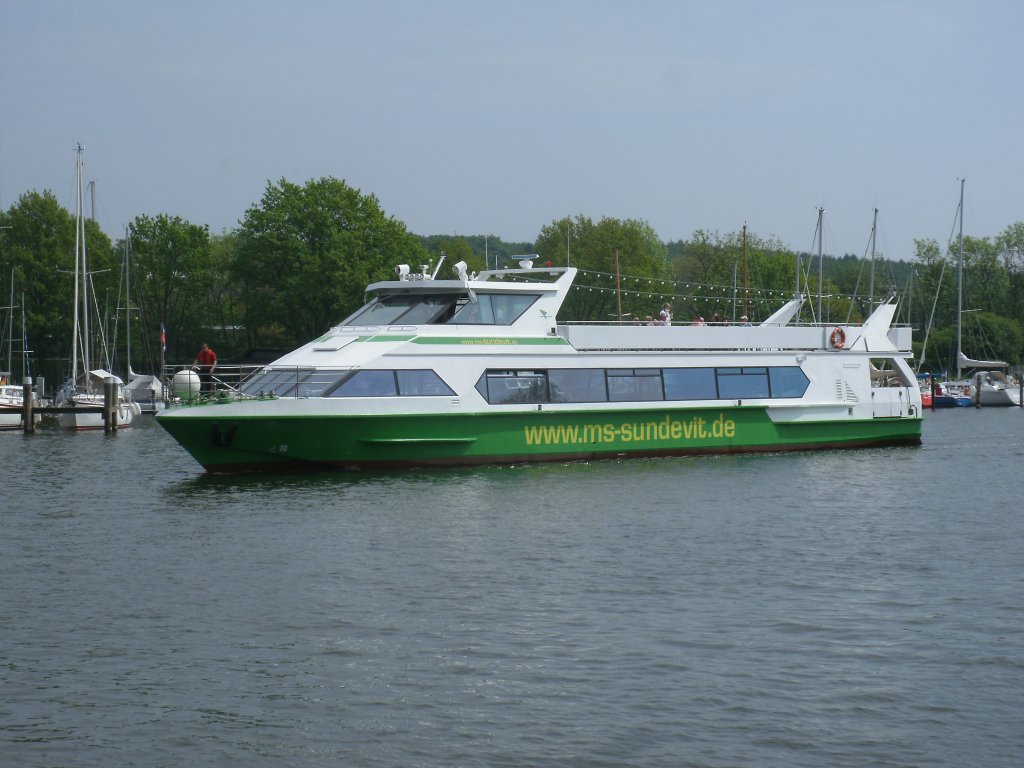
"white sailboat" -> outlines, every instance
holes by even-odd
[[[9,306],[5,307],[8,311],[4,327],[4,338],[7,347],[6,370],[0,372],[0,430],[24,428],[24,386],[15,382],[13,371],[13,347],[15,316],[14,289],[14,272],[12,268]],[[30,375],[27,365],[29,351],[27,347],[27,337],[25,327],[24,307],[22,307],[22,361],[21,380],[25,381]],[[41,404],[37,394],[34,390],[31,395],[35,408]],[[33,418],[38,422],[41,416],[37,415]]]
[[[83,198],[83,147],[79,144],[77,148],[76,191],[75,277],[73,307],[72,367],[70,378],[57,394],[55,405],[59,410],[57,420],[60,427],[76,430],[103,429],[104,425],[103,413],[99,410],[104,404],[104,384],[112,378],[116,386],[117,399],[115,413],[118,428],[128,426],[139,413],[139,408],[125,391],[122,380],[102,367],[92,368],[92,348],[90,330],[90,280],[88,271]],[[83,371],[79,374],[79,355],[80,351]]]
[[[958,214],[958,244],[959,256],[958,260],[957,323],[957,381],[949,383],[960,387],[967,393],[973,403],[982,406],[1020,406],[1020,389],[1007,375],[1005,369],[1009,366],[1005,361],[972,359],[962,352],[962,321],[963,313],[962,300],[964,251],[963,244],[963,225],[964,191],[965,180],[961,179],[960,200]],[[963,373],[966,369],[973,372],[969,380],[963,380]]]

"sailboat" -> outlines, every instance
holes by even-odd
[[[64,428],[76,430],[104,429],[104,416],[100,409],[104,404],[104,384],[112,379],[116,389],[116,406],[114,414],[119,428],[130,425],[140,410],[125,390],[123,381],[102,367],[92,368],[92,340],[90,334],[90,281],[88,272],[83,197],[83,148],[79,143],[77,147],[76,186],[75,282],[72,312],[73,320],[72,361],[71,376],[58,393],[55,402],[58,424]],[[79,372],[79,355],[81,351],[82,373]]]
[[[958,215],[958,248],[959,252],[957,277],[958,281],[957,304],[957,381],[948,384],[959,389],[975,404],[982,406],[1020,406],[1020,391],[1007,376],[1005,370],[1008,366],[1007,362],[992,360],[979,360],[968,357],[962,352],[962,319],[964,311],[962,306],[964,249],[963,244],[963,220],[965,180],[961,179]],[[963,370],[973,370],[973,374],[970,380],[963,380],[962,376]]]
[[[12,268],[10,298],[4,336],[7,347],[7,367],[5,371],[0,371],[0,430],[23,428],[24,416],[24,386],[15,382],[13,376],[13,349],[14,327],[14,272]],[[22,307],[22,380],[30,380],[30,373],[28,369],[28,350],[24,308]],[[40,403],[37,394],[32,391],[33,407],[38,407]],[[39,422],[40,416],[35,415],[35,421]]]
[[[133,308],[131,303],[130,238],[129,228],[125,226],[124,253],[122,268],[122,277],[125,288],[125,350],[128,381],[126,388],[131,393],[132,401],[138,405],[142,414],[154,414],[166,406],[163,383],[158,375],[136,373],[132,368],[132,346],[131,319]]]

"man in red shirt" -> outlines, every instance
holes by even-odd
[[[193,370],[198,370],[201,384],[201,392],[205,393],[214,391],[213,374],[217,361],[217,357],[214,351],[210,348],[206,342],[203,342],[199,350],[192,366]]]

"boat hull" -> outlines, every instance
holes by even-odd
[[[894,418],[850,418],[845,408],[833,418],[778,418],[767,407],[751,406],[572,411],[540,410],[493,413],[373,415],[241,415],[215,405],[205,408],[170,409],[157,416],[158,421],[208,472],[221,473],[332,467],[356,469],[493,464],[602,459],[608,458],[844,448],[921,443],[921,416]]]
[[[104,430],[106,426],[102,412],[95,410],[102,406],[102,400],[90,400],[73,403],[69,402],[62,406],[58,405],[58,410],[55,415],[57,423],[60,428],[76,431]],[[118,428],[125,428],[130,426],[140,411],[136,404],[128,402],[119,402],[115,411]],[[82,410],[83,407],[91,410]]]

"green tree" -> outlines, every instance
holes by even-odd
[[[69,373],[72,339],[75,254],[75,217],[61,206],[50,191],[39,192],[25,192],[2,217],[0,233],[0,278],[7,289],[4,298],[9,298],[12,275],[17,304],[24,305],[28,338],[32,354],[32,371],[52,382],[59,382]],[[110,240],[92,220],[85,221],[86,255],[94,289],[99,302],[94,302],[94,309],[104,303],[103,299],[116,289],[118,272]],[[109,327],[105,322],[97,323],[94,316],[90,329],[95,333],[94,346],[98,353],[104,348],[99,334]],[[97,358],[94,363],[105,362]]]
[[[640,220],[623,220],[606,217],[595,223],[588,217],[578,215],[575,219],[563,218],[543,227],[535,243],[535,249],[540,261],[562,266],[566,261],[583,272],[577,281],[578,288],[569,295],[562,312],[565,319],[588,320],[605,320],[617,316],[620,298],[623,313],[651,313],[672,296],[667,250],[648,223]],[[623,284],[623,276],[632,277],[632,284]]]
[[[1024,222],[1016,222],[1010,226],[996,237],[996,246],[1009,280],[1008,311],[1010,316],[1020,320],[1024,320]]]
[[[416,237],[407,232],[404,224],[384,213],[374,195],[365,195],[339,179],[323,178],[299,186],[282,179],[276,184],[269,183],[259,204],[248,208],[241,225],[233,272],[246,297],[245,322],[254,346],[275,347],[294,346],[320,334],[362,304],[365,287],[371,282],[389,277],[399,261],[415,266],[426,261],[427,255]]]
[[[161,214],[155,216],[140,215],[128,226],[131,245],[131,268],[135,298],[132,302],[142,308],[139,336],[151,340],[160,338],[161,324],[166,328],[168,361],[190,360],[201,341],[208,340],[215,349],[224,337],[213,328],[217,316],[212,305],[211,286],[217,282],[217,275],[211,260],[210,238],[207,226],[192,224],[176,216]]]

